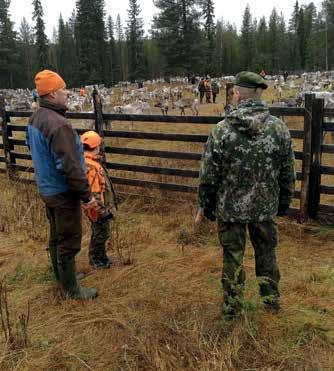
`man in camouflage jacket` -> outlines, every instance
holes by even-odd
[[[289,207],[293,193],[295,180],[294,155],[289,131],[284,122],[269,114],[269,110],[266,104],[260,100],[263,89],[267,88],[266,81],[260,76],[251,72],[241,72],[235,78],[235,94],[238,104],[227,113],[224,120],[216,125],[208,139],[201,163],[199,193],[199,214],[196,218],[198,222],[201,214],[213,221],[217,219],[219,237],[223,250],[224,260],[222,278],[224,293],[223,313],[233,315],[238,313],[242,306],[242,294],[245,277],[243,262],[247,225],[252,244],[255,250],[256,274],[260,281],[260,293],[267,309],[277,313],[279,306],[279,282],[280,276],[277,264],[275,250],[277,243],[277,230],[274,217],[284,215]]]

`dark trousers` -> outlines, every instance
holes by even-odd
[[[279,270],[277,265],[275,249],[277,244],[277,229],[275,221],[267,221],[258,223],[248,223],[248,229],[250,237],[255,253],[256,276],[260,279],[260,295],[264,297],[264,301],[269,303],[278,300],[280,295],[278,286],[280,278]],[[223,255],[224,259],[222,277],[222,284],[224,291],[225,300],[238,297],[242,295],[245,278],[245,273],[243,267],[243,260],[245,249],[247,224],[243,223],[228,223],[218,222],[218,230],[220,242],[223,248]]]
[[[216,96],[217,94],[216,93],[212,93],[213,101],[213,103],[216,103]]]
[[[106,243],[109,237],[110,233],[110,221],[107,221],[103,223],[91,223],[91,238],[89,248],[89,259],[91,262],[96,261],[103,261],[107,258],[106,253]]]
[[[81,247],[82,230],[81,221],[81,207],[80,200],[77,198],[65,195],[59,195],[59,196],[44,198],[43,199],[46,204],[47,215],[50,226],[50,232],[49,245],[50,251],[56,248],[58,264],[63,257],[73,257],[80,251]]]
[[[205,93],[204,91],[200,91],[199,94],[200,92],[200,103],[202,103]]]

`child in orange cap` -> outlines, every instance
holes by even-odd
[[[111,261],[106,254],[106,242],[110,235],[110,219],[115,219],[116,209],[116,201],[111,182],[106,169],[102,166],[100,153],[101,137],[94,131],[88,131],[81,135],[81,141],[84,147],[84,154],[86,166],[86,171],[87,177],[92,193],[100,205],[100,209],[96,210],[89,210],[86,214],[90,220],[91,224],[91,239],[89,247],[89,260],[90,264],[94,269],[109,268],[111,264]]]

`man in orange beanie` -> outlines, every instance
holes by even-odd
[[[93,288],[83,288],[78,285],[75,273],[75,255],[80,251],[82,234],[81,217],[81,200],[86,208],[95,207],[96,201],[92,195],[87,181],[82,147],[79,136],[65,118],[68,94],[64,80],[56,72],[45,70],[38,73],[35,78],[36,89],[40,97],[40,108],[31,116],[27,130],[27,142],[30,150],[35,172],[35,176],[39,192],[45,204],[50,225],[50,235],[49,246],[51,261],[55,276],[68,296],[75,299],[88,299],[97,297],[97,290]]]

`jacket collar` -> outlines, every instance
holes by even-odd
[[[66,106],[58,104],[55,104],[44,99],[40,99],[40,107],[41,107],[45,108],[50,109],[64,116],[66,115],[66,111],[69,109]]]

